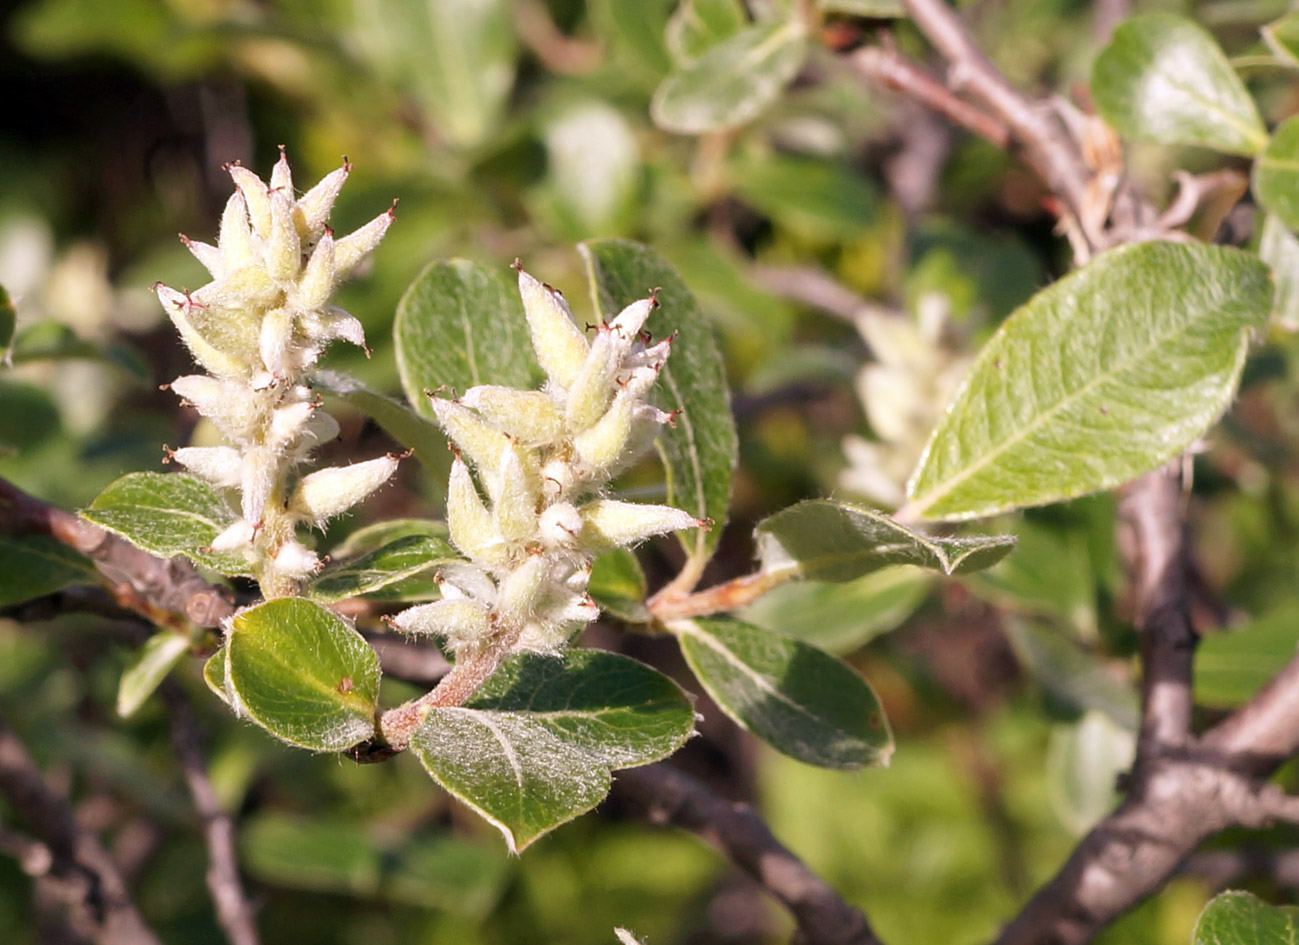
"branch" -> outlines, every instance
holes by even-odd
[[[251,908],[245,895],[239,873],[233,821],[221,806],[207,772],[201,746],[202,740],[198,722],[184,693],[175,682],[168,680],[160,687],[160,693],[167,704],[171,727],[172,742],[188,788],[201,821],[209,862],[205,877],[219,923],[231,945],[259,945],[259,939]]]
[[[67,545],[91,560],[102,574],[120,605],[141,615],[155,625],[177,626],[179,616],[200,627],[215,628],[235,611],[229,593],[206,582],[189,563],[180,558],[160,559],[93,524],[82,520],[74,514],[50,505],[25,493],[9,482],[0,478],[0,534],[19,536],[29,534],[45,535]]]
[[[1022,151],[1024,158],[1054,193],[1061,196],[1077,221],[1087,219],[1085,211],[1088,185],[1092,175],[1077,144],[1068,136],[1051,107],[1028,97],[1015,88],[976,45],[958,15],[942,0],[903,0],[912,21],[949,63],[948,85],[957,92],[966,91],[1006,125],[1011,139]]]
[[[1190,736],[1193,702],[1192,679],[1194,651],[1198,638],[1191,624],[1185,527],[1183,520],[1185,497],[1179,459],[1132,482],[1122,490],[1118,514],[1130,540],[1128,569],[1134,583],[1136,622],[1142,642],[1142,716],[1137,748],[1137,764],[1184,746]]]
[[[0,792],[46,847],[47,856],[36,847],[26,843],[25,867],[45,867],[44,873],[59,880],[57,887],[69,908],[72,922],[99,945],[162,945],[143,921],[130,898],[122,874],[96,838],[78,822],[70,805],[47,784],[25,748],[0,717]]]
[[[620,772],[615,786],[621,793],[634,800],[653,824],[689,829],[716,847],[789,910],[797,923],[799,945],[880,945],[864,914],[845,903],[831,887],[813,873],[772,835],[768,827],[747,805],[731,803],[715,795],[699,781],[674,768],[662,763]]]

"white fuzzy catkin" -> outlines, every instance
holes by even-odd
[[[296,540],[298,524],[319,525],[365,498],[393,475],[397,458],[386,457],[300,476],[298,469],[315,447],[337,435],[339,425],[322,410],[305,380],[327,345],[338,338],[364,347],[360,321],[328,303],[338,284],[378,246],[394,217],[391,209],[348,236],[336,240],[326,221],[351,167],[345,164],[296,200],[290,166],[282,151],[268,183],[237,163],[227,167],[236,188],[223,213],[216,246],[181,238],[213,280],[190,294],[159,284],[155,291],[196,362],[211,374],[179,377],[171,388],[221,431],[229,446],[177,449],[169,457],[219,488],[237,490],[241,518],[214,540],[213,549],[243,554],[268,598],[298,593],[300,583],[320,566],[316,555]]]

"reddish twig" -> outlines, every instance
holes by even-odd
[[[15,535],[36,534],[48,536],[72,548],[90,559],[101,573],[120,605],[142,615],[152,624],[175,627],[181,618],[201,627],[216,628],[235,611],[234,604],[228,592],[205,581],[189,563],[180,558],[160,559],[65,510],[59,509],[29,495],[0,478],[0,534]]]
[[[747,805],[731,803],[717,796],[700,782],[663,762],[646,767],[619,772],[615,789],[636,802],[652,823],[689,829],[711,843],[787,908],[798,923],[798,942],[802,945],[881,945],[863,913],[845,903],[836,892],[773,836],[764,822]]]
[[[25,867],[57,880],[57,890],[68,908],[73,927],[100,945],[162,945],[153,932],[148,928],[132,902],[120,871],[92,833],[80,824],[68,802],[47,784],[24,746],[0,718],[0,793],[46,849],[24,843]]]

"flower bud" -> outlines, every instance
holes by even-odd
[[[299,232],[300,238],[305,242],[313,242],[321,237],[333,206],[350,172],[351,166],[345,162],[343,166],[327,175],[296,202],[294,209],[294,216]]]
[[[460,398],[460,403],[475,410],[479,415],[525,445],[546,444],[560,437],[564,431],[563,418],[550,397],[542,391],[522,391],[495,385],[484,385],[471,388]]]
[[[256,174],[238,164],[229,164],[227,168],[246,204],[249,220],[255,233],[263,239],[269,239],[272,228],[270,200],[267,186]]]
[[[315,553],[293,539],[284,543],[273,558],[275,568],[280,574],[297,581],[319,571],[321,562]]]
[[[182,234],[180,238],[186,248],[209,272],[213,277],[218,279],[223,277],[225,273],[222,254],[219,248],[210,244],[193,240]]]
[[[220,488],[233,488],[240,484],[242,476],[242,457],[238,451],[229,447],[188,447],[177,449],[169,455],[171,459],[184,466],[192,473]]]
[[[546,579],[547,561],[543,556],[533,555],[527,557],[520,565],[502,578],[498,591],[496,609],[502,620],[520,619],[533,612],[549,584]]]
[[[603,417],[594,424],[574,437],[573,442],[574,449],[580,459],[597,475],[615,464],[626,448],[639,398],[624,388],[615,398]]]
[[[248,363],[220,349],[208,341],[191,319],[192,299],[160,283],[155,288],[164,308],[196,362],[214,374],[221,376],[246,374],[251,367]]]
[[[266,243],[265,264],[269,276],[278,282],[288,282],[296,279],[301,269],[302,257],[299,237],[293,220],[291,195],[279,190],[271,190],[269,196],[271,215],[271,231]]]
[[[571,548],[576,545],[583,526],[582,519],[577,509],[569,502],[557,502],[544,510],[538,518],[538,532],[545,546],[552,548]]]
[[[503,536],[499,533],[494,519],[481,500],[466,465],[457,457],[453,463],[449,478],[447,502],[447,521],[451,542],[466,556],[493,566],[504,566],[508,561],[508,553]]]
[[[294,491],[289,502],[289,511],[309,520],[319,527],[328,519],[343,512],[360,502],[386,482],[396,470],[399,461],[391,455],[343,467],[336,467],[319,470],[303,478]]]
[[[255,247],[253,234],[249,220],[247,204],[241,192],[237,189],[227,202],[221,219],[217,244],[221,254],[221,275],[212,270],[214,278],[222,278],[251,264],[255,257]]]
[[[265,447],[255,447],[245,452],[243,459],[241,481],[241,505],[244,519],[258,526],[262,523],[267,502],[275,488],[279,464],[275,452]]]
[[[497,587],[490,577],[479,566],[468,563],[453,563],[442,568],[437,578],[442,597],[449,600],[468,599],[477,601],[490,607],[495,605],[498,596]]]
[[[516,544],[525,541],[537,533],[537,509],[540,497],[535,480],[526,475],[518,447],[512,444],[503,453],[492,496],[493,505],[492,512],[497,531],[507,543]]]
[[[337,280],[344,279],[378,246],[395,218],[395,204],[391,208],[349,235],[336,242],[334,251],[336,275]]]
[[[335,244],[331,233],[326,231],[320,238],[310,256],[301,278],[298,283],[292,301],[294,307],[300,311],[311,311],[322,308],[327,304],[335,286]]]
[[[632,503],[609,499],[597,499],[580,509],[583,525],[579,540],[582,548],[592,554],[632,545],[653,536],[692,527],[701,527],[704,523],[685,512],[668,506]]]
[[[213,551],[222,552],[228,552],[251,547],[255,532],[253,524],[244,519],[239,519],[222,531],[214,540],[211,546]]]
[[[291,313],[287,309],[278,308],[266,313],[262,321],[259,339],[259,352],[263,363],[268,371],[277,378],[285,376],[291,363],[293,340],[293,321]]]
[[[539,282],[520,268],[518,282],[533,345],[541,366],[552,382],[565,389],[571,386],[586,359],[589,348],[586,338],[574,322],[568,305],[556,290]]]
[[[341,339],[362,348],[366,347],[364,330],[359,320],[340,308],[331,307],[305,312],[299,320],[299,326],[308,339],[316,346],[323,348],[330,340]]]
[[[498,428],[486,422],[475,412],[454,401],[432,397],[431,405],[440,424],[458,448],[483,476],[494,475],[499,468],[501,454],[510,444],[509,437]]]
[[[282,192],[292,198],[293,194],[293,189],[291,169],[287,159],[285,146],[281,145],[279,158],[272,170],[269,185],[270,190]]]
[[[486,641],[491,632],[489,610],[483,604],[467,599],[450,600],[445,599],[411,608],[396,615],[391,622],[397,629],[410,634],[436,636],[443,638],[453,652]]]
[[[617,388],[616,379],[624,355],[629,345],[616,330],[601,325],[581,370],[570,388],[566,409],[566,419],[569,431],[576,434],[586,429],[598,420],[608,407]]]

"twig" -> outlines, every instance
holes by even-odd
[[[899,92],[944,116],[954,124],[964,128],[1004,150],[1010,143],[1010,130],[1006,123],[957,97],[948,87],[894,49],[886,47],[866,46],[855,51],[847,57],[849,64],[861,74],[872,81]]]
[[[793,574],[757,572],[732,579],[704,590],[683,595],[665,595],[661,592],[647,600],[647,608],[655,618],[665,621],[675,619],[703,616],[720,612],[736,610],[748,605],[774,588],[790,580]]]
[[[1281,886],[1292,890],[1299,889],[1299,850],[1292,849],[1279,851],[1256,845],[1251,845],[1238,850],[1216,850],[1197,853],[1187,859],[1179,874],[1198,878],[1214,889],[1222,889],[1241,880],[1255,877],[1272,880]]]
[[[48,785],[25,748],[0,717],[0,792],[20,817],[48,849],[47,873],[61,881],[57,887],[69,910],[73,924],[100,945],[161,945],[160,941],[145,924],[130,898],[122,874],[96,838],[78,822],[69,804]],[[39,852],[29,846],[28,853]]]
[[[50,505],[25,493],[9,482],[0,478],[0,534],[19,536],[29,534],[46,535],[70,547],[89,558],[103,575],[119,604],[142,615],[153,624],[175,626],[180,616],[199,627],[216,628],[235,611],[229,593],[206,582],[189,563],[180,558],[159,559],[71,513]]]
[[[516,31],[523,42],[548,71],[563,75],[588,75],[599,67],[604,59],[604,50],[598,42],[574,39],[563,34],[556,25],[546,4],[541,0],[515,0],[514,7]]]
[[[215,790],[208,776],[201,746],[202,739],[197,719],[184,693],[175,682],[168,680],[160,687],[160,693],[167,704],[171,727],[172,743],[201,823],[208,856],[208,867],[205,877],[219,923],[231,945],[260,945],[252,910],[242,888],[235,845],[235,829],[231,817],[222,809]]]
[[[1118,516],[1131,540],[1129,571],[1134,584],[1136,619],[1142,642],[1142,717],[1137,749],[1138,764],[1181,747],[1189,740],[1193,703],[1192,680],[1194,650],[1198,639],[1190,621],[1185,528],[1183,523],[1184,492],[1179,459],[1130,483],[1122,490]]]
[[[773,836],[764,822],[746,805],[727,802],[689,775],[661,763],[618,773],[615,788],[641,806],[652,823],[689,829],[716,847],[789,910],[798,924],[798,942],[802,945],[881,945],[863,913],[845,903],[836,892]]]

